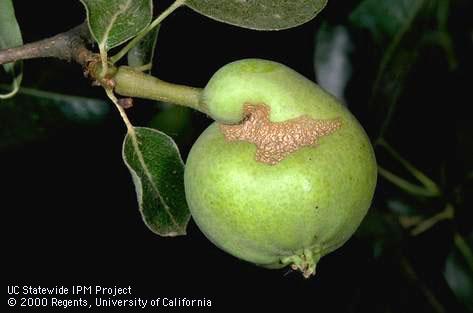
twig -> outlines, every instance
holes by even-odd
[[[421,171],[414,166],[409,162],[400,156],[400,154],[393,148],[381,137],[376,143],[377,145],[381,146],[399,162],[423,185],[425,190],[431,194],[431,196],[439,196],[441,193],[440,189],[436,183],[430,178]]]
[[[433,312],[440,313],[445,313],[446,311],[442,304],[438,301],[436,297],[433,293],[428,287],[418,276],[410,262],[406,257],[402,257],[400,261],[400,265],[401,269],[411,283],[415,286],[421,291],[425,298],[428,302],[433,310]]]
[[[0,50],[0,64],[4,64],[16,61],[37,58],[52,57],[68,61],[75,61],[84,67],[94,54],[85,47],[92,42],[92,39],[87,24],[85,23],[75,27],[70,30],[42,40],[17,47]]]
[[[415,226],[415,228],[410,231],[411,236],[416,236],[422,233],[431,228],[435,225],[441,221],[448,220],[450,220],[454,218],[454,209],[452,205],[451,204],[447,204],[446,208],[442,211],[432,216],[427,219],[423,220]]]
[[[471,248],[465,239],[457,232],[454,235],[454,243],[463,256],[469,268],[473,271],[473,254]]]
[[[13,48],[0,50],[0,65],[3,64],[26,59],[51,57],[69,61],[75,61],[84,68],[84,73],[92,80],[94,85],[99,85],[122,96],[160,100],[193,108],[208,115],[208,110],[204,104],[200,102],[202,89],[164,82],[154,77],[125,66],[117,67],[109,65],[104,75],[103,68],[99,55],[89,50],[86,46],[93,42],[87,23],[84,23],[68,31],[36,42]],[[182,0],[176,0],[176,4],[183,4]]]
[[[425,197],[438,197],[438,192],[429,190],[427,188],[411,183],[380,166],[378,166],[378,171],[379,175],[398,187],[403,190],[413,195]]]

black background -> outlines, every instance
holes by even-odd
[[[125,130],[117,114],[111,114],[106,122],[96,126],[63,128],[46,141],[20,146],[1,152],[0,161],[2,225],[5,242],[3,256],[4,280],[9,285],[70,286],[75,285],[132,286],[133,296],[145,298],[168,297],[204,298],[212,300],[212,308],[220,312],[231,310],[308,310],[318,312],[350,312],[355,308],[360,312],[381,312],[385,302],[398,301],[398,308],[409,308],[409,302],[421,296],[417,294],[399,297],[391,296],[401,294],[398,271],[389,272],[389,258],[378,264],[371,258],[369,245],[355,237],[342,248],[323,258],[319,264],[316,277],[308,280],[288,270],[266,270],[239,260],[219,250],[204,237],[192,221],[189,225],[187,237],[162,238],[149,231],[143,223],[138,210],[131,178],[121,158],[121,145]],[[277,32],[256,32],[219,23],[199,15],[188,9],[181,9],[166,20],[160,31],[156,56],[155,74],[164,80],[203,87],[213,72],[228,62],[247,57],[267,58],[284,63],[313,80],[314,33],[320,23],[319,18],[294,29]],[[37,40],[74,27],[84,19],[84,10],[78,1],[24,1],[14,1],[17,17],[26,43]],[[29,60],[25,65],[25,86],[47,86],[48,90],[85,96],[104,97],[99,88],[91,88],[89,82],[83,78],[79,66],[55,60]],[[342,14],[350,9],[350,0],[339,10],[337,1],[331,1],[321,16]],[[195,139],[211,120],[196,112],[193,116]],[[432,108],[434,121],[441,121],[442,114],[465,114],[461,105],[456,113],[443,109],[436,103]],[[139,104],[129,114],[138,123],[146,119],[147,109]],[[455,90],[465,90],[456,94],[455,101],[462,101],[468,81],[459,76]],[[431,81],[418,83],[420,89],[438,83],[439,75],[433,75]],[[190,146],[184,145],[182,149],[184,159]],[[56,71],[54,77],[44,74],[49,69]],[[358,303],[361,298],[372,298],[370,305],[365,301]],[[207,311],[204,307],[184,311]],[[377,292],[379,285],[383,285],[383,293]],[[415,153],[411,157],[424,158]],[[448,99],[448,88],[443,96]],[[162,1],[164,7],[171,1]]]

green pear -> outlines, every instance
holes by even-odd
[[[184,181],[187,201],[195,222],[208,239],[225,251],[243,260],[268,268],[280,268],[288,265],[299,270],[307,277],[314,275],[317,262],[321,257],[343,245],[354,233],[370,207],[376,183],[377,169],[375,157],[368,137],[356,118],[336,99],[317,85],[293,70],[279,63],[257,59],[245,59],[225,65],[213,75],[202,93],[202,102],[215,122],[203,132],[193,146],[187,159]]]

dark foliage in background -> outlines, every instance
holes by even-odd
[[[134,189],[120,155],[124,129],[118,115],[106,100],[100,88],[92,88],[77,65],[51,59],[26,61],[23,83],[25,90],[14,98],[0,101],[0,164],[3,225],[7,283],[21,284],[66,285],[77,284],[132,285],[139,296],[205,297],[213,300],[215,307],[222,310],[231,307],[247,310],[252,306],[298,310],[309,308],[324,312],[473,312],[472,226],[471,211],[473,199],[473,120],[469,112],[473,97],[471,91],[473,76],[473,6],[471,1],[387,1],[331,1],[316,19],[299,27],[277,32],[257,32],[219,23],[184,8],[167,19],[160,29],[153,73],[166,81],[202,87],[216,70],[228,62],[249,57],[265,58],[283,63],[328,88],[344,101],[365,127],[374,143],[381,139],[439,186],[441,194],[428,197],[411,194],[380,176],[372,208],[356,235],[343,248],[321,259],[316,277],[306,280],[286,270],[270,271],[242,262],[217,249],[191,223],[186,237],[169,239],[156,236],[145,227],[136,208]],[[137,101],[129,113],[135,125],[155,127],[171,135],[179,145],[184,159],[193,142],[211,121],[204,115],[187,109],[149,101]],[[15,1],[16,14],[25,42],[35,41],[80,24],[86,16],[79,1],[42,2]],[[375,146],[379,166],[411,182],[417,180],[383,144]],[[84,104],[84,99],[52,96],[36,90],[97,99]],[[171,1],[160,1],[158,12]],[[415,5],[421,6],[417,14],[410,16]]]

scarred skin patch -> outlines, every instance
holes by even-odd
[[[274,165],[282,160],[291,153],[296,151],[305,146],[317,145],[319,137],[328,135],[340,128],[342,124],[340,118],[321,120],[313,119],[307,116],[303,116],[282,122],[271,122],[269,118],[270,111],[270,107],[264,104],[244,104],[244,111],[246,118],[238,125],[227,125],[221,124],[220,129],[227,141],[246,141],[255,144],[257,148],[256,155],[256,160],[263,163]]]

